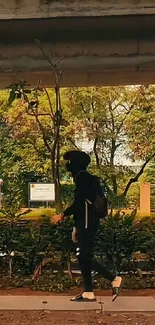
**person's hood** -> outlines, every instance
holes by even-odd
[[[70,171],[72,175],[74,177],[75,177],[77,173],[78,173],[83,170],[86,170],[91,161],[90,156],[86,153],[82,151],[74,150],[76,151],[67,151],[64,155],[63,157],[65,161],[66,159],[66,167],[69,173]]]

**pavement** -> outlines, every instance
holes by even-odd
[[[71,302],[69,296],[0,296],[0,310],[32,310],[34,311],[39,310],[62,311],[87,311],[91,310],[107,312],[115,313],[120,312],[126,313],[131,312],[155,312],[155,299],[152,297],[126,297],[128,296],[122,297],[118,297],[116,301],[112,303],[111,297],[97,297],[97,302]]]

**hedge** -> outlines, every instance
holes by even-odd
[[[54,288],[58,285],[56,279],[60,277],[64,278],[64,272],[67,268],[72,284],[72,265],[76,266],[74,258],[74,246],[71,239],[71,235],[73,223],[71,219],[67,219],[63,222],[56,225],[51,225],[49,217],[43,216],[38,220],[24,220],[15,218],[13,219],[4,218],[0,220],[0,227],[1,231],[0,238],[0,249],[1,255],[6,254],[0,257],[0,272],[1,276],[8,275],[13,278],[32,276],[36,267],[45,259],[48,263],[43,269],[45,275],[47,271],[49,281],[54,281]],[[115,270],[117,274],[122,272],[133,273],[140,269],[144,271],[154,271],[155,265],[155,222],[154,218],[144,218],[139,221],[135,220],[135,213],[128,215],[119,211],[113,216],[109,216],[106,220],[101,222],[100,228],[97,235],[95,251],[95,256],[108,266],[111,270]],[[53,273],[54,268],[59,270],[57,277]]]

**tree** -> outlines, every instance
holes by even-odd
[[[112,191],[111,190],[111,195],[115,197],[125,197],[131,185],[139,179],[148,163],[152,159],[154,154],[150,147],[143,163],[137,174],[130,168],[123,167],[120,158],[126,155],[130,155],[132,159],[137,156],[134,147],[139,140],[142,148],[142,143],[135,132],[133,137],[132,127],[135,123],[134,114],[141,114],[138,109],[144,105],[145,124],[147,117],[147,112],[148,104],[145,98],[147,91],[147,87],[143,86],[138,86],[136,87],[100,87],[71,89],[67,91],[70,98],[71,108],[72,113],[75,115],[75,127],[74,132],[79,135],[78,139],[86,138],[93,143],[92,154],[93,160],[97,167],[99,175],[102,173]],[[144,123],[140,126],[140,128],[144,127]],[[132,138],[132,146],[130,139]]]
[[[148,165],[142,177],[142,180],[145,182],[149,182],[153,184],[155,184],[155,159],[152,159],[152,160]]]
[[[20,93],[18,94],[19,99],[16,105],[16,111],[14,114],[12,111],[12,121],[9,116],[9,122],[17,125],[14,128],[14,134],[17,138],[27,134],[29,141],[26,146],[28,150],[33,147],[36,153],[40,156],[42,150],[42,155],[44,155],[44,159],[48,159],[52,162],[51,167],[52,175],[52,179],[55,185],[56,207],[57,211],[62,209],[61,208],[60,181],[59,176],[59,166],[60,152],[59,148],[60,144],[60,128],[62,119],[62,115],[61,108],[57,108],[58,103],[54,107],[49,93],[46,88],[41,88],[39,82],[37,88],[31,91],[25,89],[25,83],[19,83],[16,88],[12,84],[12,88],[10,94],[9,103],[11,104],[15,99],[12,91]],[[24,122],[26,118],[27,123],[26,130]],[[42,93],[41,102],[40,104],[40,96]],[[46,148],[46,151],[43,149]],[[52,92],[52,96],[54,95]]]
[[[50,163],[47,159],[45,151],[41,142],[41,137],[37,131],[33,122],[26,118],[22,110],[22,107],[15,102],[12,107],[8,107],[8,91],[1,91],[0,123],[0,144],[1,148],[0,155],[0,174],[4,181],[3,190],[6,199],[6,196],[10,202],[13,202],[14,198],[18,196],[23,203],[23,205],[27,205],[28,195],[28,183],[40,179],[47,181],[49,175]]]
[[[61,126],[66,124],[66,121],[64,121],[62,115],[63,111],[61,103],[60,83],[62,76],[62,71],[60,71],[59,66],[60,62],[63,60],[63,56],[58,62],[54,63],[51,53],[47,53],[43,47],[38,39],[35,40],[37,46],[39,47],[44,57],[47,61],[55,78],[55,89],[54,87],[55,95],[55,106],[53,109],[53,105],[47,89],[44,86],[43,89],[46,94],[48,101],[49,109],[49,113],[38,112],[39,96],[38,92],[40,89],[40,81],[38,81],[38,84],[35,90],[35,98],[29,102],[28,94],[32,92],[29,90],[25,90],[26,82],[12,85],[9,99],[9,105],[14,101],[16,97],[18,98],[22,98],[23,102],[27,104],[27,113],[35,118],[38,127],[42,134],[42,138],[45,146],[50,154],[51,159],[52,163],[52,175],[53,181],[55,185],[55,195],[56,211],[59,212],[62,210],[61,194],[60,177],[59,171],[60,163],[60,136]],[[40,116],[46,116],[50,117],[50,139],[45,130],[40,118]]]
[[[142,89],[142,96],[139,97],[134,108],[131,113],[128,117],[126,123],[126,131],[128,135],[128,144],[131,150],[131,158],[134,160],[138,159],[143,161],[148,159],[149,157],[154,155],[155,151],[155,136],[154,138],[155,130],[155,88],[152,84]]]
[[[5,138],[2,134],[1,142],[4,149],[1,155],[3,167],[7,166],[12,174],[20,176],[21,170],[24,177],[28,177],[34,173],[43,180],[52,180],[55,182],[57,191],[56,196],[57,206],[60,211],[60,178],[64,176],[66,172],[62,163],[63,152],[71,148],[79,148],[79,141],[88,139],[92,144],[92,148],[88,148],[92,157],[92,164],[90,167],[97,175],[104,178],[110,194],[113,199],[122,200],[123,204],[126,196],[132,184],[138,181],[154,155],[154,138],[152,130],[154,130],[154,86],[144,87],[145,86],[128,87],[100,87],[61,89],[61,100],[58,105],[57,100],[60,95],[60,90],[54,89],[47,89],[39,82],[35,89],[28,89],[26,82],[22,82],[12,85],[9,98],[9,106],[6,100],[6,91],[2,103],[2,108],[0,112],[0,116],[2,124],[3,132],[8,132]],[[132,160],[140,161],[140,165],[138,173],[128,166],[124,166],[124,157],[128,156]],[[10,167],[12,163],[12,170]]]
[[[61,110],[57,108],[57,103],[55,102],[56,90],[47,89],[39,83],[36,89],[27,89],[26,82],[20,82],[19,84],[11,85],[9,100],[9,105],[3,112],[3,116],[6,120],[11,130],[13,138],[21,144],[16,151],[21,158],[29,169],[38,173],[46,181],[52,180],[55,184],[56,208],[57,212],[61,211],[61,207],[60,178],[60,166],[61,150],[63,153],[65,147],[69,148],[72,143],[71,137],[68,131],[68,126],[66,110],[66,98],[62,96],[62,105],[64,108],[64,117],[66,114],[66,118],[63,118],[62,113],[62,108]]]

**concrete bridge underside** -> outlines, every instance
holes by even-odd
[[[13,82],[17,82],[20,80],[26,80],[31,86],[35,86],[38,79],[42,81],[44,86],[54,86],[54,74],[48,62],[43,55],[40,49],[35,43],[34,39],[39,39],[42,46],[47,56],[51,58],[54,63],[58,62],[62,58],[59,68],[62,72],[61,86],[78,86],[132,84],[142,84],[155,83],[155,12],[152,14],[130,15],[113,15],[90,17],[56,17],[44,18],[22,19],[0,19],[0,88],[4,88]]]

